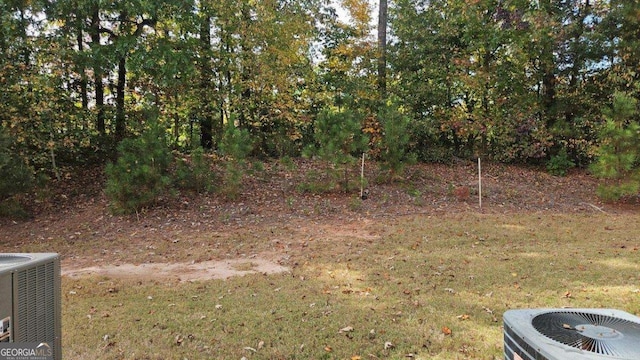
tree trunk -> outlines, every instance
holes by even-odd
[[[579,90],[579,80],[581,76],[581,71],[584,67],[585,59],[585,50],[581,47],[582,39],[585,29],[584,22],[586,18],[591,16],[590,0],[586,0],[583,7],[579,9],[579,12],[575,20],[575,27],[572,35],[571,50],[573,58],[570,74],[568,92],[572,96],[576,96]],[[565,102],[564,111],[565,120],[568,125],[572,123],[576,114],[579,110],[580,104],[573,101]]]
[[[104,96],[103,73],[100,61],[94,53],[93,63],[94,83],[95,88],[96,118],[96,128],[102,137],[106,134],[104,103]],[[100,41],[100,28],[99,9],[96,5],[92,11],[91,26],[90,33],[92,44],[91,42],[91,47],[95,49],[99,48],[101,46]]]
[[[201,47],[200,82],[200,86],[201,94],[200,99],[201,103],[200,134],[200,146],[204,149],[213,149],[213,125],[210,94],[211,78],[210,79],[211,69],[209,55],[211,43],[211,35],[210,31],[211,23],[211,19],[206,13],[201,23],[200,34]],[[204,9],[205,13],[208,10]]]
[[[386,80],[386,71],[387,63],[386,59],[387,37],[387,29],[388,7],[387,0],[379,0],[378,27],[378,65],[377,71],[379,95],[381,100],[386,100],[386,89],[387,85]]]
[[[555,43],[557,39],[555,33],[552,38],[546,41],[541,53],[540,58],[542,74],[542,86],[543,88],[541,101],[544,120],[548,129],[552,128],[556,122],[556,87],[557,83],[556,76],[556,70],[557,66],[554,54],[556,50]],[[548,22],[552,23],[558,16],[557,11],[550,0],[540,2],[540,6]]]
[[[119,59],[118,66],[118,76],[116,88],[116,112],[115,135],[115,140],[118,141],[122,140],[125,136],[126,126],[125,99],[126,73],[126,55],[121,55]]]
[[[85,68],[85,61],[79,61],[78,71],[80,74],[80,83],[79,83],[81,99],[82,109],[84,111],[88,109],[88,82],[86,73]],[[79,54],[82,54],[84,51],[84,45],[83,36],[84,36],[82,24],[82,18],[77,14],[76,23],[76,38],[78,49]]]
[[[253,56],[251,47],[247,45],[248,39],[246,31],[241,33],[240,39],[241,61],[241,68],[240,85],[242,89],[240,93],[239,112],[239,127],[248,129],[252,118],[251,102],[252,96],[252,90],[250,84],[253,68],[252,62]],[[251,17],[249,5],[242,6],[242,15],[244,26],[249,27],[251,23]]]
[[[29,94],[33,93],[33,79],[31,75],[32,66],[31,61],[31,45],[29,42],[29,37],[27,33],[28,25],[28,20],[26,16],[27,8],[26,10],[27,4],[20,4],[18,10],[20,14],[20,30],[19,30],[22,43],[22,48],[20,52],[26,73],[29,74],[25,78],[27,82],[27,91]]]

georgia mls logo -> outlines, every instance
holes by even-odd
[[[46,343],[40,343],[36,348],[36,353],[39,354],[48,354],[44,356],[48,356],[52,355],[52,350],[50,346]]]
[[[0,360],[53,360],[53,350],[49,344],[44,342],[40,343],[6,343],[0,343]]]

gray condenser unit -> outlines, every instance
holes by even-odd
[[[610,309],[572,309],[544,309],[510,310],[504,313],[504,360],[636,360],[640,359],[640,318],[628,313],[618,310]]]
[[[0,342],[23,343],[46,343],[51,349],[55,360],[61,359],[61,339],[60,262],[58,254],[52,253],[0,253]]]

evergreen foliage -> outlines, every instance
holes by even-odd
[[[202,148],[200,147],[192,151],[189,159],[185,158],[178,158],[174,178],[174,185],[179,188],[193,191],[201,193],[204,192],[209,192],[213,190],[215,181],[215,175],[211,168],[210,164]]]
[[[562,148],[557,155],[553,156],[547,163],[547,170],[551,175],[558,176],[566,176],[568,169],[575,167],[575,163],[569,158],[566,148]]]
[[[380,157],[383,169],[389,171],[392,178],[401,174],[404,169],[405,165],[416,162],[416,156],[410,153],[408,147],[410,136],[408,130],[410,119],[396,108],[387,104],[380,111],[378,116],[383,128]]]
[[[316,144],[308,147],[305,151],[306,156],[316,156],[320,159],[328,162],[333,166],[328,171],[335,169],[342,178],[343,190],[349,192],[349,168],[357,161],[358,155],[366,151],[368,140],[364,133],[361,131],[362,119],[354,112],[350,110],[346,110],[339,112],[328,110],[324,110],[319,114],[315,124],[314,140]]]
[[[253,145],[248,131],[235,126],[234,121],[229,121],[226,126],[220,145],[221,152],[226,158],[226,163],[224,177],[224,185],[223,192],[227,197],[234,198],[238,196],[241,186],[242,179],[246,166],[246,160],[253,148]]]
[[[25,162],[13,154],[11,150],[11,140],[0,128],[0,202],[1,202],[19,193],[26,191],[32,187],[34,179],[33,171]]]
[[[125,139],[118,145],[118,160],[114,163],[109,163],[106,168],[107,181],[105,190],[115,213],[134,213],[155,203],[169,188],[171,182],[168,174],[168,170],[172,157],[167,146],[164,131],[157,125],[144,132],[139,138]]]
[[[606,121],[599,134],[601,144],[598,150],[598,158],[591,168],[594,174],[601,178],[609,180],[607,184],[601,184],[598,189],[598,195],[607,200],[617,200],[626,196],[637,195],[640,190],[640,125],[638,121],[637,100],[623,93],[615,92],[613,99],[613,103],[610,108],[606,108],[603,112]]]

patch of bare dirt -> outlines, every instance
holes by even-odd
[[[32,218],[24,220],[0,219],[0,252],[57,252],[62,255],[65,274],[71,276],[95,272],[110,276],[125,273],[140,277],[156,274],[182,280],[222,277],[249,272],[268,272],[295,266],[294,254],[303,254],[311,246],[332,246],[348,252],[349,237],[372,242],[381,236],[380,222],[408,215],[419,214],[434,215],[467,212],[498,213],[533,212],[586,213],[638,211],[639,203],[603,204],[596,196],[597,180],[581,169],[573,171],[566,177],[553,177],[541,169],[497,164],[483,164],[481,206],[476,162],[461,161],[454,165],[422,164],[409,167],[402,178],[392,182],[380,181],[382,174],[376,164],[368,164],[365,171],[367,199],[362,201],[358,184],[359,168],[349,174],[356,185],[350,189],[318,194],[302,191],[301,185],[315,180],[311,174],[323,173],[318,163],[300,159],[291,164],[268,163],[262,168],[249,169],[243,181],[240,195],[232,201],[221,194],[202,194],[184,193],[162,199],[157,207],[130,216],[116,216],[110,213],[108,201],[103,193],[104,175],[99,169],[88,169],[81,173],[67,173],[60,182],[55,180],[45,195],[35,196],[28,202]],[[245,264],[248,270],[237,270],[238,263]],[[272,263],[273,269],[262,268]]]
[[[62,275],[70,277],[79,277],[93,275],[118,278],[142,280],[174,280],[179,282],[209,280],[214,279],[226,279],[230,277],[259,273],[264,275],[287,272],[288,268],[266,259],[254,258],[252,259],[232,259],[194,263],[146,263],[137,265],[131,264],[94,266],[82,268],[70,266],[63,266]]]

